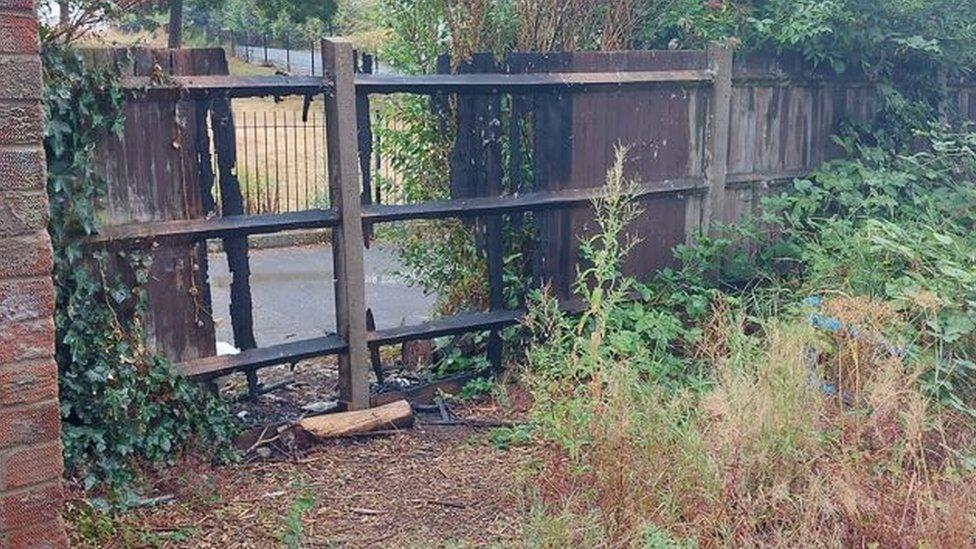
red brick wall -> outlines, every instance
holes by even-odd
[[[50,277],[52,248],[45,228],[47,208],[45,185],[42,117],[40,105],[41,72],[37,38],[37,25],[33,0],[0,0],[0,544],[4,547],[61,547],[67,545],[60,515],[62,462],[57,394],[57,368],[53,358],[53,289]]]

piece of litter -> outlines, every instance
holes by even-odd
[[[220,341],[216,341],[216,350],[217,356],[238,355],[241,351],[237,348],[230,344],[226,342]]]
[[[318,401],[309,403],[302,406],[301,409],[308,412],[319,414],[328,412],[337,409],[339,405],[338,401],[331,400],[329,401]]]

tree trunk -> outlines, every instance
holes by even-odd
[[[170,0],[170,13],[168,31],[168,48],[180,48],[182,44],[182,30],[183,0]]]

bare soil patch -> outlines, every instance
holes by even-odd
[[[320,444],[311,450],[281,459],[208,468],[183,469],[178,477],[160,480],[159,494],[173,494],[172,502],[136,509],[116,518],[106,534],[94,535],[84,512],[88,504],[78,499],[69,504],[68,521],[75,546],[252,547],[287,546],[344,547],[520,546],[526,505],[517,480],[519,471],[527,471],[535,461],[535,449],[521,446],[500,451],[491,445],[488,429],[462,425],[445,426],[426,423],[423,415],[413,429],[391,436],[341,440]],[[511,419],[495,405],[456,408],[459,417]]]

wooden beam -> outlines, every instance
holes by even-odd
[[[505,250],[503,218],[501,214],[489,216],[485,221],[486,241],[485,245],[489,291],[489,303],[492,311],[499,311],[505,309],[504,294],[504,260]],[[501,107],[501,99],[498,95],[487,97],[486,108],[485,132],[487,139],[485,146],[485,194],[489,196],[499,196],[502,191],[502,174]],[[499,329],[493,329],[489,334],[487,346],[487,357],[494,373],[500,374],[503,367],[503,343]]]
[[[326,96],[327,155],[331,205],[339,212],[340,222],[333,231],[333,253],[335,282],[337,330],[340,337],[347,342],[347,349],[339,357],[339,383],[340,401],[345,402],[350,410],[368,408],[370,404],[368,374],[369,358],[365,312],[365,289],[363,227],[357,144],[356,105],[352,43],[341,39],[327,39],[322,42],[323,70],[334,77],[333,93]]]
[[[123,79],[122,84],[123,89],[130,93],[154,96],[159,94],[184,96],[196,99],[214,97],[235,98],[269,96],[308,95],[326,93],[331,89],[331,81],[322,77],[273,75],[275,76],[264,76],[206,75],[208,76],[171,76],[159,81],[149,77],[128,77]]]
[[[528,311],[522,309],[510,309],[485,312],[469,312],[436,319],[418,325],[404,326],[374,331],[369,334],[369,345],[391,345],[413,340],[426,339],[477,331],[481,331],[502,328],[519,323]],[[578,300],[574,299],[561,303],[560,308],[565,312],[572,314],[580,312],[584,305]]]
[[[492,94],[501,93],[536,93],[544,89],[585,90],[596,88],[602,89],[625,86],[643,86],[659,84],[691,84],[706,83],[712,80],[713,74],[706,70],[672,70],[666,71],[506,74],[430,75],[406,76],[379,74],[361,74],[354,77],[357,92],[371,94],[414,93],[425,94],[458,93]],[[254,76],[209,75],[205,76],[172,76],[161,81],[148,77],[126,77],[121,85],[128,93],[147,94],[175,94],[196,99],[218,96],[228,98],[267,96],[306,95],[328,93],[334,86],[329,77],[297,76]]]
[[[404,76],[382,74],[360,75],[356,78],[356,87],[359,92],[381,94],[404,93],[432,94],[449,93],[493,94],[502,93],[536,93],[545,89],[578,90],[599,89],[604,92],[608,88],[627,86],[643,86],[661,84],[694,84],[711,82],[713,74],[706,70],[672,70],[666,71],[556,73],[510,74],[467,74]]]
[[[257,347],[253,327],[253,307],[250,286],[250,273],[247,236],[230,236],[224,239],[223,244],[232,278],[230,290],[230,313],[235,345],[238,349],[247,350]],[[219,183],[221,203],[221,213],[229,215],[243,215],[245,211],[242,193],[237,175],[236,158],[236,140],[233,117],[229,99],[215,99],[211,105],[211,123],[219,173]],[[252,394],[257,388],[257,376],[252,370],[248,375],[248,383]]]
[[[358,435],[381,430],[407,428],[413,425],[414,418],[411,406],[406,400],[398,400],[375,408],[315,416],[301,419],[294,426],[318,440]]]
[[[370,205],[363,209],[363,220],[371,222],[388,222],[418,219],[439,219],[451,217],[468,218],[497,214],[506,214],[564,208],[588,203],[597,198],[604,196],[605,190],[602,186],[591,188],[536,192],[498,197],[478,197],[426,202],[414,204],[396,205]],[[665,180],[639,184],[635,190],[635,199],[656,195],[669,195],[701,191],[704,181],[701,177]]]
[[[211,379],[235,372],[253,370],[264,367],[292,363],[311,358],[341,353],[346,349],[345,341],[335,335],[299,341],[244,351],[237,355],[213,356],[186,362],[176,365],[189,377],[201,380]]]
[[[503,310],[503,311],[463,313],[437,319],[417,325],[402,326],[375,331],[369,334],[369,345],[391,345],[413,340],[426,339],[431,339],[444,336],[476,331],[488,330],[517,324],[525,314],[526,310]]]
[[[701,233],[711,233],[724,214],[727,193],[725,188],[727,179],[731,105],[733,52],[728,44],[711,43],[706,52],[710,69],[715,76],[709,101],[707,122],[705,175],[708,192],[704,200],[701,216]]]
[[[100,228],[100,232],[87,238],[88,243],[135,240],[154,240],[170,238],[191,238],[199,240],[281,232],[292,230],[326,228],[335,226],[338,222],[338,215],[332,210],[312,210],[277,214],[243,215],[232,215],[207,219],[182,220],[120,225]]]

